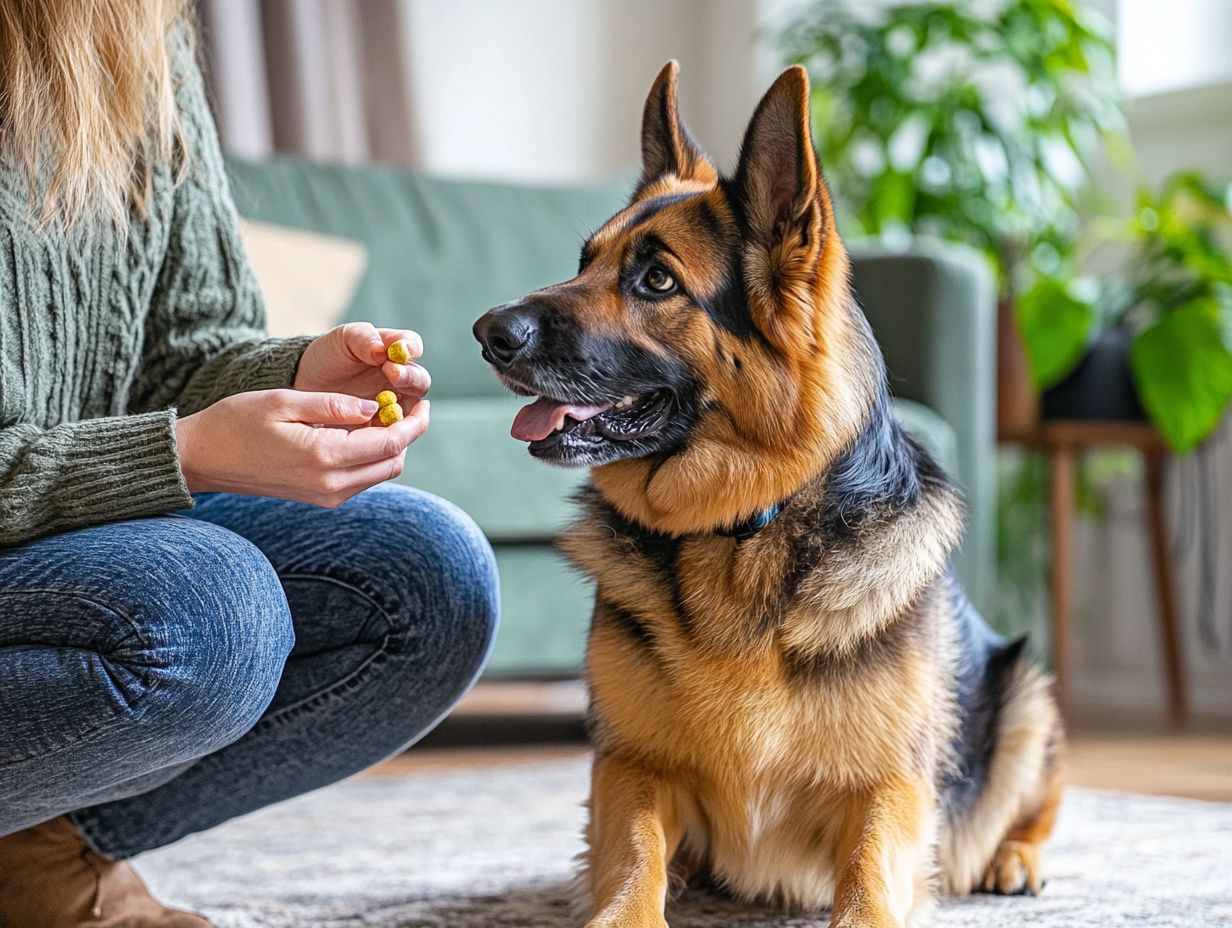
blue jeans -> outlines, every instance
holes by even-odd
[[[88,842],[105,856],[122,859],[351,775],[408,746],[432,728],[471,686],[486,658],[498,619],[497,578],[492,551],[474,523],[454,505],[417,490],[383,484],[332,511],[280,500],[206,493],[184,514],[118,523],[55,535],[0,551],[0,836],[68,812]]]

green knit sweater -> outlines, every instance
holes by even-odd
[[[13,544],[50,532],[166,512],[192,505],[177,455],[175,416],[192,413],[236,392],[290,386],[307,339],[272,339],[266,334],[263,304],[245,257],[214,128],[195,63],[182,42],[177,50],[178,103],[192,160],[188,177],[176,184],[176,164],[158,165],[147,217],[133,219],[126,237],[104,222],[72,233],[36,228],[29,218],[29,196],[22,175],[0,152],[0,544]]]

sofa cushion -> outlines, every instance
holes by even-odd
[[[575,511],[569,497],[586,478],[586,470],[554,468],[531,457],[524,444],[511,438],[508,431],[518,408],[528,401],[514,397],[470,398],[443,397],[433,400],[431,428],[409,451],[403,481],[449,499],[468,511],[494,543],[549,540],[567,523]],[[953,429],[926,406],[906,400],[894,400],[894,412],[908,433],[917,439],[948,471],[954,472],[956,442]]]
[[[365,267],[366,251],[360,243],[287,226],[241,219],[239,225],[245,251],[264,300],[269,334],[279,337],[322,333],[343,321]]]
[[[914,401],[897,398],[892,402],[894,415],[905,431],[927,450],[949,475],[957,473],[958,455],[956,433],[952,426],[930,408]]]
[[[554,549],[545,545],[496,545],[495,552],[501,581],[500,590],[502,619],[485,672],[488,676],[577,674],[582,666],[590,618],[593,610],[593,584],[581,575]]]

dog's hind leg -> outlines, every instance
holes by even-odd
[[[1001,706],[993,728],[980,737],[993,748],[980,794],[972,804],[948,820],[940,850],[941,876],[944,890],[951,893],[990,892],[1002,894],[1038,893],[1043,884],[1039,849],[1052,830],[1063,787],[1064,759],[1064,733],[1048,677],[1025,658],[1017,660],[999,698]]]
[[[979,888],[982,892],[1006,895],[1037,895],[1043,888],[1041,857],[1042,846],[1053,830],[1063,790],[1062,735],[1059,723],[1049,744],[1049,753],[1041,790],[1037,799],[1013,824],[999,843],[985,872]]]
[[[582,884],[590,892],[593,914],[586,928],[666,928],[664,909],[668,886],[668,867],[681,839],[681,821],[666,783],[634,763],[609,755],[596,757],[592,777],[588,842]]]

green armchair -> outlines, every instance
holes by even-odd
[[[590,610],[590,591],[554,551],[552,539],[571,514],[569,498],[585,473],[552,469],[535,461],[507,433],[520,401],[506,395],[481,359],[470,333],[472,322],[489,307],[573,274],[580,241],[627,198],[627,181],[576,187],[535,187],[451,180],[391,168],[324,165],[283,159],[255,162],[232,159],[229,166],[237,208],[247,218],[360,241],[367,249],[368,265],[345,317],[416,329],[425,337],[425,363],[433,373],[433,427],[413,448],[402,480],[453,500],[473,516],[494,545],[502,581],[502,625],[488,669],[489,675],[571,675],[579,672]],[[965,251],[921,244],[900,255],[865,247],[854,250],[856,286],[887,357],[899,418],[963,485],[969,501],[971,529],[957,565],[978,603],[991,588],[993,498],[993,293],[983,265]]]

